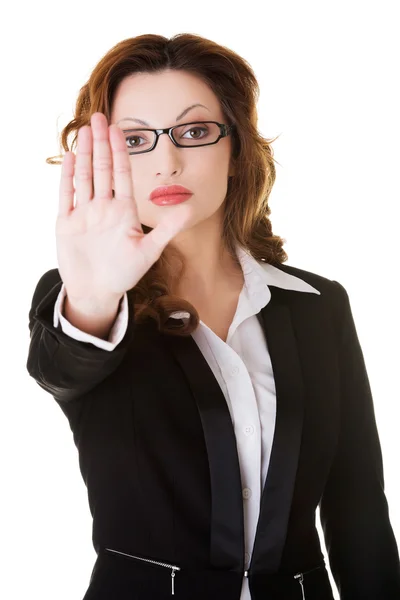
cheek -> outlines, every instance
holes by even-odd
[[[199,179],[200,185],[204,191],[208,193],[211,192],[213,196],[217,198],[222,194],[225,195],[228,183],[228,175],[229,165],[225,156],[216,155],[214,159],[206,164],[203,164],[199,169]]]
[[[199,187],[203,192],[208,194],[212,190],[218,197],[228,184],[229,159],[225,153],[215,151],[206,156],[200,157],[200,160],[196,161],[196,167],[190,170],[194,181],[198,182]]]

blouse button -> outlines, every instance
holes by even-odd
[[[250,498],[252,493],[250,488],[244,488],[243,491],[243,498],[247,499]]]
[[[254,427],[251,425],[249,425],[244,428],[244,432],[246,435],[250,435],[254,434]]]

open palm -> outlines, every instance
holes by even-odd
[[[123,132],[115,125],[108,126],[106,116],[98,112],[91,116],[91,125],[79,128],[76,158],[73,152],[66,152],[63,163],[60,184],[59,209],[56,224],[56,242],[59,271],[69,297],[78,300],[93,298],[103,298],[120,297],[137,283],[156,261],[172,238],[187,225],[191,215],[191,207],[181,207],[180,213],[169,214],[148,234],[143,233],[133,193],[131,166]],[[115,191],[113,198],[112,187],[113,178]],[[76,202],[74,207],[74,191],[76,195]],[[73,184],[74,174],[76,190]]]

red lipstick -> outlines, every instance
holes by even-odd
[[[164,205],[177,204],[184,201],[188,200],[193,194],[189,189],[184,187],[180,185],[169,185],[165,186],[160,186],[156,188],[151,192],[150,196],[150,200],[154,203],[158,205]]]

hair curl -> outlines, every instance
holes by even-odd
[[[289,257],[283,249],[284,239],[273,234],[269,216],[271,211],[268,201],[276,176],[272,146],[273,139],[264,138],[257,130],[257,103],[259,95],[259,86],[253,70],[247,61],[228,48],[195,34],[181,33],[169,39],[161,35],[147,34],[124,40],[118,43],[107,52],[94,68],[88,80],[80,90],[76,103],[74,117],[64,128],[60,135],[60,150],[69,151],[68,136],[74,132],[71,150],[76,146],[79,127],[90,124],[91,115],[95,112],[102,112],[109,121],[113,99],[118,85],[126,76],[138,72],[158,73],[168,69],[187,71],[201,78],[218,97],[227,125],[236,125],[232,134],[232,157],[235,163],[235,176],[229,176],[224,208],[222,243],[235,262],[239,265],[235,249],[237,244],[241,245],[256,259],[275,265],[285,262]],[[197,328],[200,318],[194,306],[183,298],[170,294],[172,281],[177,281],[183,267],[183,260],[178,251],[167,246],[159,258],[137,284],[127,294],[132,300],[135,313],[135,322],[139,323],[147,317],[155,319],[159,330],[170,335],[188,336]],[[191,316],[186,322],[170,318],[171,311],[187,311]],[[62,164],[63,154],[45,159],[48,164]],[[142,224],[143,232],[148,233],[152,228]]]

